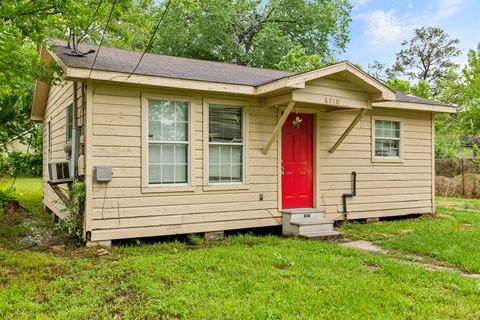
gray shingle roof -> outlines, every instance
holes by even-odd
[[[136,74],[181,79],[204,81],[242,85],[256,86],[297,74],[292,72],[268,69],[255,68],[226,63],[146,53],[135,73]],[[138,52],[102,46],[98,54],[94,69],[106,71],[129,73],[133,71],[141,56],[142,52]],[[95,56],[95,52],[82,57],[68,55],[73,51],[66,47],[66,43],[62,41],[56,41],[52,44],[54,52],[67,67],[91,69]],[[396,101],[447,106],[447,104],[406,94],[396,90]],[[79,44],[79,52],[87,52],[91,50],[97,50],[99,46],[83,44]]]
[[[136,74],[193,80],[206,81],[221,83],[255,86],[295,74],[290,72],[276,70],[255,68],[225,63],[146,53],[135,73]],[[133,71],[141,56],[142,52],[138,52],[106,47],[102,46],[98,54],[94,69],[98,70],[129,73]],[[67,48],[65,43],[57,43],[53,47],[54,52],[67,67],[91,69],[95,56],[95,52],[82,57],[67,55],[73,51]],[[90,50],[97,50],[98,46],[81,44],[78,49],[82,52],[87,52]]]
[[[415,103],[446,106],[452,106],[450,105],[445,103],[439,102],[432,100],[419,97],[404,93],[400,91],[396,91],[396,99],[397,101]]]

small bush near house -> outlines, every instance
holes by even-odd
[[[42,172],[42,153],[35,153],[27,154],[16,151],[13,151],[4,156],[0,156],[0,176],[19,176],[32,177],[41,176]]]

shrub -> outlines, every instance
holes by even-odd
[[[13,151],[4,156],[0,156],[0,176],[42,176],[42,153],[35,153],[27,154],[16,151]]]
[[[85,182],[77,180],[72,184],[71,188],[68,192],[71,197],[71,201],[67,203],[64,209],[61,210],[65,213],[65,217],[59,221],[58,228],[59,229],[66,232],[76,240],[81,241],[83,234],[83,217],[85,197],[86,196],[85,189]]]

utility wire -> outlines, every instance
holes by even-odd
[[[150,39],[148,44],[141,56],[137,64],[133,70],[128,76],[127,79],[129,79],[135,72],[139,66],[144,56],[150,48],[152,44],[156,34],[169,8],[171,1],[172,0],[168,0],[168,1],[158,23],[157,24]]]
[[[96,52],[92,66],[91,66],[88,78],[90,78],[91,74],[95,64],[101,47],[103,43],[105,37],[106,31],[110,22],[116,3],[117,5],[117,0],[115,0],[110,11],[106,24],[102,33],[102,35],[101,40]]]

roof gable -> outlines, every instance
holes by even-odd
[[[376,94],[375,100],[396,100],[395,91],[389,88],[381,82],[359,69],[349,62],[345,61],[333,65],[303,73],[289,76],[257,87],[257,92],[260,94],[267,94],[281,90],[284,88],[301,89],[305,88],[305,84],[310,81],[334,75],[338,75],[369,93]]]

